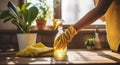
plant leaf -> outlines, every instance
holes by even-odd
[[[25,23],[23,24],[27,24],[28,18],[28,11],[27,7],[32,3],[26,3],[22,5],[22,16],[23,20]]]
[[[18,14],[21,10],[20,7],[17,7]]]
[[[26,8],[23,12],[22,10],[22,16],[23,20],[25,23],[26,24],[28,20],[28,10]]]
[[[13,18],[10,16],[3,21],[5,23]]]
[[[25,33],[23,29],[16,20],[13,20],[10,22],[17,26],[18,30],[23,33]]]
[[[26,3],[22,5],[22,11],[27,9],[27,7],[32,3]]]
[[[15,17],[19,18],[19,15],[16,7],[10,0],[8,3],[8,7],[10,11],[11,14]]]
[[[38,14],[38,10],[37,7],[31,7],[30,9],[29,7],[28,14],[28,22],[30,26],[32,22],[35,18],[36,18]]]
[[[1,14],[3,11],[4,10],[0,9],[0,16]]]
[[[0,19],[3,19],[7,17],[11,16],[9,12],[9,10],[4,10],[6,11],[1,12],[0,17]]]

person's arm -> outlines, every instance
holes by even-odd
[[[96,7],[90,11],[81,19],[77,21],[78,22],[73,25],[76,30],[78,31],[83,28],[83,27],[88,25],[92,23],[99,18],[104,15],[109,7],[113,0],[99,0],[99,1]]]
[[[65,32],[60,35],[55,41],[54,43],[54,47],[55,51],[57,49],[64,49],[67,45],[77,33],[77,32],[85,26],[89,25],[90,24],[99,18],[103,15],[104,15],[107,10],[112,2],[114,0],[99,0],[99,1],[96,7],[89,12],[81,19],[76,23],[68,28],[69,29],[65,30]]]

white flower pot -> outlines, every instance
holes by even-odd
[[[24,48],[28,46],[36,43],[36,39],[37,33],[27,33],[25,34],[17,34],[18,43],[19,49],[19,50],[23,50]]]
[[[87,50],[93,50],[94,48],[94,46],[87,46]]]

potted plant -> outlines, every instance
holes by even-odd
[[[86,42],[85,40],[85,45],[87,49],[88,50],[93,50],[94,48],[95,43],[94,38],[89,38],[89,40],[88,38]]]
[[[44,30],[46,27],[46,22],[47,20],[46,19],[50,16],[50,12],[49,7],[46,3],[46,0],[39,0],[40,2],[38,6],[39,10],[39,13],[36,20],[36,23],[38,30]]]
[[[0,19],[3,19],[4,24],[5,23],[9,21],[11,21],[11,23],[15,25],[17,28],[17,29],[19,32],[17,35],[19,50],[21,50],[25,48],[25,47],[34,43],[36,43],[36,33],[32,33],[30,32],[31,30],[33,20],[35,20],[38,14],[38,8],[34,6],[30,6],[31,3],[26,3],[21,6],[23,7],[16,7],[10,0],[8,3],[8,10],[0,10]]]

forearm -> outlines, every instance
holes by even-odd
[[[104,15],[107,10],[112,2],[114,0],[99,0],[99,1],[96,7],[86,14],[83,18],[79,20],[73,25],[78,32],[81,28],[82,28],[92,23],[99,18]]]

